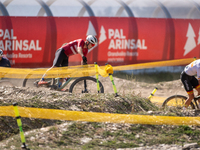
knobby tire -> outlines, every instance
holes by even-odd
[[[77,86],[80,86],[81,88],[77,93],[81,93],[81,89],[83,90],[84,86],[84,83],[86,80],[87,86],[91,86],[92,85],[88,85],[90,84],[95,84],[96,92],[94,93],[98,93],[97,90],[97,80],[95,78],[91,77],[79,77],[81,78],[77,78],[71,85],[69,89],[69,92],[74,93],[76,93],[75,91]],[[101,82],[99,80],[100,92],[100,93],[104,93],[104,88]],[[88,93],[92,93],[91,92],[90,90],[94,90],[94,87],[93,89],[89,89],[89,91]],[[91,82],[89,84],[88,84],[88,82]]]
[[[180,95],[174,95],[169,97],[163,102],[162,107],[165,108],[168,106],[169,106],[170,103],[174,105],[174,107],[177,107],[177,108],[180,107],[179,109],[183,109],[181,108],[183,107],[185,102],[187,98],[186,96]],[[189,106],[191,109],[195,109],[195,107],[193,103],[191,102]],[[176,102],[176,100],[178,101],[180,102]],[[176,103],[178,103],[177,106],[176,105]],[[182,99],[182,103],[181,101]],[[171,105],[170,107],[172,107]]]
[[[8,80],[0,80],[0,86],[11,86],[12,88],[13,84]]]

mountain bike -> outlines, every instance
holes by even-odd
[[[69,84],[69,89],[68,91],[72,93],[104,93],[104,89],[103,85],[99,80],[99,83],[100,91],[97,90],[97,82],[96,78],[91,77],[89,76],[85,76],[87,77],[71,78],[65,78],[68,80],[65,80],[61,87],[58,88],[58,84],[59,78],[49,78],[45,79],[49,84],[45,87],[49,87],[54,90],[63,91],[61,90],[66,91],[65,89]],[[37,83],[38,83],[40,79],[35,79],[25,78],[23,81],[23,87],[31,87],[36,86],[34,87],[39,87]]]
[[[187,98],[186,96],[180,95],[174,95],[169,97],[163,102],[162,107],[165,109],[178,109],[182,110],[185,104],[185,102]],[[197,101],[200,99],[200,96],[196,96],[192,101],[188,107],[187,109],[199,109],[199,106]]]
[[[63,91],[61,90],[65,91],[65,87],[68,85],[69,85],[69,89],[68,91],[72,93],[98,93],[97,88],[96,83],[97,85],[97,80],[95,78],[88,76],[87,77],[71,78],[67,78],[67,80],[65,80],[61,87],[58,88],[58,84],[59,78],[49,78],[45,79],[49,84],[45,87],[49,87],[54,90]],[[37,83],[40,81],[36,79],[24,79],[23,82],[23,87],[33,87],[31,86],[39,87]],[[99,81],[100,90],[99,93],[104,93],[104,89],[103,84]]]

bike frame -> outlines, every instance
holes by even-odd
[[[67,86],[68,83],[72,80],[74,79],[72,78],[68,78],[68,80],[63,83],[61,87],[58,88],[58,90],[60,90]],[[58,83],[60,78],[55,78],[56,82],[57,87],[58,85]]]
[[[55,78],[56,82],[57,90],[61,90],[65,88],[71,80],[75,79],[77,78],[68,78],[68,80],[63,83],[61,87],[58,88],[58,82],[60,78]],[[84,90],[83,88],[82,93],[88,93],[89,92],[87,88],[88,88],[86,80],[88,79],[84,79],[83,81],[84,85]],[[97,92],[100,93],[100,91]],[[72,82],[72,84],[73,84],[73,83]]]
[[[199,108],[199,106],[197,102],[200,98],[200,95],[196,97],[193,98],[195,99],[193,99],[198,110]]]

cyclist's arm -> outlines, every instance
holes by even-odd
[[[81,57],[85,56],[83,54],[82,47],[79,47],[78,46],[77,51],[81,56]]]
[[[83,55],[83,51],[82,47],[78,47],[77,50],[77,51],[81,56],[81,57],[85,56]],[[81,64],[81,65],[85,65],[82,59]]]
[[[197,77],[199,85],[200,85],[200,70],[198,69],[200,69],[198,65],[197,70]],[[197,86],[197,88],[198,88],[198,87]],[[198,95],[199,95],[199,94],[198,93]]]

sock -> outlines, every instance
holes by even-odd
[[[44,78],[42,78],[38,81],[41,82],[39,81],[44,81]]]
[[[62,83],[63,82],[59,82],[58,85],[59,89],[61,87]]]

